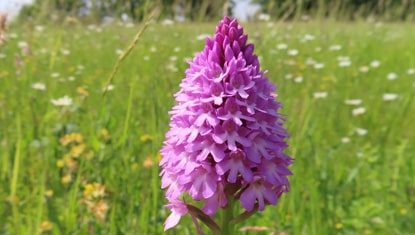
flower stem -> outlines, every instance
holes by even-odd
[[[229,200],[228,202],[228,206],[223,210],[222,221],[221,231],[221,235],[232,235],[236,234],[234,223],[232,222],[233,216],[233,200]]]

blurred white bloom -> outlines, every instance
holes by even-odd
[[[367,134],[368,132],[368,130],[361,128],[355,128],[355,132],[360,136],[363,136]]]
[[[387,93],[383,94],[383,97],[382,97],[384,101],[391,101],[396,100],[399,96],[398,94],[392,93]]]
[[[169,57],[170,61],[176,61],[177,60],[177,56],[173,56]]]
[[[9,36],[7,37],[15,39],[19,37],[16,33],[11,33],[7,35]]]
[[[350,138],[348,137],[343,137],[341,140],[342,143],[345,144],[349,143],[350,142]]]
[[[351,61],[349,60],[343,60],[339,62],[339,67],[347,67],[351,65]]]
[[[207,36],[208,37],[211,35],[207,34],[201,34],[197,36],[196,39],[200,41],[203,40],[205,40]]]
[[[347,99],[346,101],[345,99],[345,104],[348,105],[356,106],[361,104],[362,102],[362,100],[360,99]]]
[[[351,59],[347,56],[338,56],[337,59],[339,61],[347,61]]]
[[[157,50],[158,49],[154,46],[151,46],[150,48],[150,52],[156,52]]]
[[[56,78],[60,76],[60,74],[56,72],[54,73],[53,74],[52,72],[51,77]]]
[[[51,101],[53,105],[58,106],[68,106],[72,105],[72,98],[70,98],[70,97],[66,95],[62,97],[57,99],[52,99]]]
[[[166,64],[166,69],[169,70],[173,72],[177,72],[178,70],[178,68],[173,64],[168,64],[167,66]]]
[[[305,63],[308,65],[313,65],[317,62],[312,58],[308,57]]]
[[[46,90],[46,85],[43,83],[35,83],[31,85],[32,89],[39,90],[43,91]]]
[[[183,60],[185,63],[188,63],[192,61],[192,58],[190,57],[184,57]]]
[[[147,61],[151,58],[149,56],[145,56],[142,58],[146,61]]]
[[[0,54],[0,59],[7,57],[6,56],[5,54],[1,53]]]
[[[125,24],[125,27],[128,28],[132,28],[136,25],[133,24],[135,23],[129,22]],[[99,28],[98,27],[97,32],[100,32],[101,30],[101,28]]]
[[[182,49],[179,47],[175,47],[174,50],[174,52],[178,52]]]
[[[298,54],[298,50],[294,49],[292,49],[288,51],[288,55],[292,56],[296,56]]]
[[[106,91],[111,91],[115,88],[114,85],[110,84],[109,83],[106,87],[105,86],[103,90]]]
[[[323,91],[319,92],[315,92],[313,95],[313,96],[315,99],[319,99],[326,98],[328,94],[327,92]]]
[[[121,15],[121,19],[123,22],[127,22],[129,19],[129,17],[127,13],[122,13]]]
[[[414,68],[410,68],[407,70],[407,74],[410,75],[411,75],[415,74],[415,69]]]
[[[367,66],[363,66],[359,68],[359,71],[363,73],[367,73],[369,71],[369,67]]]
[[[121,55],[123,52],[123,50],[121,49],[116,49],[116,51],[115,51],[117,55]]]
[[[302,40],[305,41],[311,41],[315,39],[315,37],[314,36],[309,34],[305,34]]]
[[[329,48],[330,51],[337,51],[342,49],[342,46],[340,45],[335,44],[337,45],[331,45]]]
[[[174,21],[170,19],[166,19],[162,21],[161,24],[166,26],[169,25],[173,25],[174,23]]]
[[[259,14],[258,17],[258,19],[264,21],[269,21],[270,19],[270,15],[262,13],[263,14]]]
[[[40,25],[36,25],[35,28],[35,30],[39,32],[43,32],[44,30],[44,26]]]
[[[318,63],[314,64],[314,66],[315,69],[320,69],[324,68],[325,65],[322,63]]]
[[[356,116],[364,114],[366,111],[367,110],[363,107],[358,107],[360,108],[356,108],[352,110],[353,117],[354,116]]]
[[[18,46],[20,49],[28,47],[28,43],[24,41],[19,41],[18,44]]]
[[[61,49],[60,51],[64,56],[65,54],[65,56],[70,54],[70,51],[66,49]]]
[[[316,47],[315,50],[317,52],[319,52],[323,49],[320,47]]]
[[[82,65],[78,65],[77,68],[79,70],[84,70],[86,68]]]
[[[75,79],[75,77],[74,76],[70,76],[66,79],[69,81],[74,81]]]
[[[282,50],[284,50],[288,48],[288,45],[284,43],[281,43],[277,45],[277,49]]]
[[[370,65],[372,68],[376,68],[380,66],[380,61],[376,60],[373,60],[370,64]]]
[[[289,80],[293,78],[293,75],[291,74],[286,74],[285,77],[286,80]]]
[[[294,82],[299,83],[301,83],[303,81],[303,77],[301,76],[297,76],[299,77],[294,78]]]
[[[398,75],[396,73],[392,72],[388,74],[387,77],[388,80],[393,80],[397,79]]]

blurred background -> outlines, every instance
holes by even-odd
[[[161,17],[172,19],[180,22],[187,21],[209,21],[217,18],[225,13],[229,15],[231,14],[243,21],[250,20],[303,20],[323,18],[331,18],[344,20],[381,19],[386,21],[415,20],[415,1],[411,0],[349,0],[345,1],[339,0],[298,0],[294,1],[280,0],[231,0],[225,1],[203,0],[81,0],[1,0],[0,5],[0,11],[8,13],[13,19],[22,9],[21,18],[40,19],[46,20],[51,19],[56,19],[68,16],[90,21],[109,21],[120,18],[123,20],[140,21],[156,6],[161,8]]]

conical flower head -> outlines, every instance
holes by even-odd
[[[236,20],[224,17],[217,27],[215,35],[211,38],[207,38],[204,49],[190,62],[185,76],[180,85],[180,91],[175,94],[176,104],[171,111],[170,127],[161,152],[163,157],[161,161],[162,188],[166,188],[166,197],[171,205],[178,201],[183,194],[187,193],[193,200],[206,202],[203,211],[211,216],[216,213],[217,209],[226,206],[230,197],[240,200],[242,207],[251,212],[255,207],[262,211],[266,204],[275,204],[282,193],[288,191],[289,184],[287,176],[291,174],[287,167],[291,164],[292,159],[285,154],[287,131],[282,125],[284,120],[278,112],[281,104],[276,101],[275,88],[261,70],[253,45],[247,43],[247,36]]]

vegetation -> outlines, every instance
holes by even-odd
[[[34,5],[26,7],[21,15],[22,20],[29,18],[39,20],[61,19],[67,17],[79,17],[85,21],[99,21],[106,17],[113,17],[118,18],[122,16],[127,16],[134,21],[142,21],[150,11],[156,7],[160,9],[161,17],[165,18],[194,21],[209,21],[214,20],[224,14],[231,14],[232,8],[237,2],[233,0],[222,1],[212,0],[121,0],[117,1],[109,0],[36,0]],[[258,13],[267,13],[271,19],[278,20],[300,20],[317,19],[356,20],[366,19],[390,21],[411,21],[415,20],[415,0],[366,0],[366,1],[354,0],[350,1],[342,0],[252,0],[252,2],[259,5],[261,9]]]
[[[139,40],[138,45],[121,65],[105,97],[103,90],[116,59],[132,40],[138,29],[128,24],[97,26],[68,25],[64,27],[35,25],[27,23],[10,29],[7,42],[0,49],[0,233],[7,234],[162,234],[163,222],[167,216],[158,173],[159,150],[168,124],[168,111],[172,105],[174,94],[187,66],[184,61],[202,49],[204,34],[213,32],[214,24],[195,24],[151,25]],[[364,234],[415,234],[415,202],[415,131],[411,120],[415,113],[414,93],[415,85],[414,33],[410,24],[349,23],[245,24],[264,69],[269,69],[268,77],[278,85],[279,100],[285,105],[283,112],[287,117],[287,127],[291,135],[289,152],[294,158],[291,192],[284,196],[278,205],[256,215],[246,223],[238,226],[242,234]],[[167,234],[196,234],[189,218],[185,218],[182,224]]]

